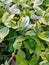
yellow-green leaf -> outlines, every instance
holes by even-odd
[[[42,33],[38,34],[38,37],[41,39],[49,42],[49,31],[44,31],[46,32],[40,32]]]

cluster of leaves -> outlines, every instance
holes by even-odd
[[[12,52],[15,51],[16,53],[14,57],[16,58],[14,58],[16,65],[49,65],[49,0],[0,0],[0,50],[1,48],[0,53],[0,61],[7,60],[4,64],[0,64],[3,65],[10,65],[8,64],[9,56],[10,58]]]

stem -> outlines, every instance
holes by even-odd
[[[16,52],[15,50],[12,54],[12,58],[11,56],[8,62],[10,65],[10,63],[15,56],[15,52]]]

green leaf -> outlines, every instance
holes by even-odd
[[[8,34],[9,33],[9,29],[6,27],[2,27],[4,28],[0,29],[0,39],[4,39]]]
[[[49,61],[49,49],[48,47],[45,51],[45,56],[47,61]]]
[[[0,6],[4,6],[4,4],[0,2]]]
[[[47,60],[45,54],[45,52],[41,52],[40,55],[42,59],[43,60]]]
[[[34,39],[37,44],[37,46],[39,46],[41,50],[44,50],[45,49],[44,44],[38,39],[40,38],[34,37],[31,38]],[[38,40],[38,41],[37,42],[37,40]]]
[[[37,36],[41,31],[41,25],[39,21],[37,21],[34,26],[34,28],[33,28],[36,33]]]
[[[8,46],[8,52],[11,52],[9,53],[13,52],[14,48],[13,50],[13,43],[9,43]]]
[[[41,62],[40,61],[39,65],[49,65],[49,62],[46,60]]]
[[[19,64],[22,65],[28,65],[28,62],[25,60],[24,60]]]
[[[22,45],[22,42],[17,42],[15,41],[13,45],[14,50],[20,49]]]
[[[39,56],[41,52],[41,50],[45,50],[45,46],[44,45],[39,39],[40,38],[34,37],[30,37],[33,39],[34,39],[37,44],[36,43],[35,51]],[[37,42],[37,40],[38,40],[38,41]]]
[[[23,36],[19,36],[16,38],[16,42],[21,42],[25,40],[26,38]]]
[[[9,8],[11,9],[9,9],[12,14],[20,14],[20,11],[15,4],[11,7]]]
[[[35,46],[36,44],[34,40],[30,39],[26,40],[28,41],[24,41],[25,48],[28,49],[31,54],[34,50],[35,48]]]
[[[12,2],[12,0],[8,1],[10,0],[0,0],[6,4],[8,4]]]
[[[33,56],[29,63],[31,65],[38,65],[39,57],[38,56],[34,56],[34,58]]]
[[[24,65],[27,64],[25,60],[24,61],[25,57],[25,53],[21,50],[19,49],[16,55],[16,64],[18,65],[22,65],[24,62]]]
[[[25,59],[25,53],[20,49],[19,49],[16,55],[16,58],[17,62],[21,62],[20,61]]]
[[[48,7],[45,12],[45,13],[49,13],[49,7]]]
[[[4,27],[0,29],[0,44],[8,34],[9,33],[9,29],[6,27]]]
[[[3,60],[3,56],[1,54],[0,56],[0,60]]]
[[[10,43],[14,41],[15,39],[16,37],[17,39],[17,35],[16,31],[11,29],[10,31],[9,29],[9,33],[5,39],[6,41],[7,39]],[[13,32],[15,33],[12,33]],[[12,35],[12,36],[11,37],[11,35]]]
[[[7,61],[6,60],[5,65],[9,65]]]
[[[28,31],[25,33],[25,35],[34,36],[37,34],[32,30]]]
[[[42,16],[44,15],[45,11],[43,11],[40,7],[36,6],[33,6],[33,7],[38,14]]]
[[[3,14],[2,21],[4,24],[5,25],[9,28],[17,29],[18,27],[18,26],[14,20],[12,20],[15,15],[15,14],[8,15],[10,14],[7,12]]]
[[[28,26],[29,22],[29,16],[25,16],[27,17],[23,17],[22,21],[20,25],[22,28],[26,28],[24,27]]]
[[[29,8],[29,5],[28,4],[24,4],[23,2],[22,7],[25,8]]]
[[[2,22],[4,22],[8,19],[9,13],[7,12],[3,14],[2,18]]]
[[[33,19],[40,19],[41,17],[34,14],[31,14],[30,18]]]
[[[49,14],[48,12],[45,16],[46,24],[49,25]]]
[[[11,20],[14,16],[15,14],[8,15],[10,14],[7,12],[3,14],[2,21],[3,23],[8,24],[9,20],[10,22]]]
[[[49,6],[49,0],[44,0],[44,4],[45,6]]]
[[[34,1],[34,5],[37,5],[35,6],[43,4],[43,1],[45,0],[36,0]]]
[[[44,31],[46,32],[42,32],[37,36],[41,39],[49,42],[49,31]]]

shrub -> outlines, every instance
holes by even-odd
[[[11,65],[9,64],[14,65],[49,65],[49,0],[0,0],[0,64],[3,65]]]

